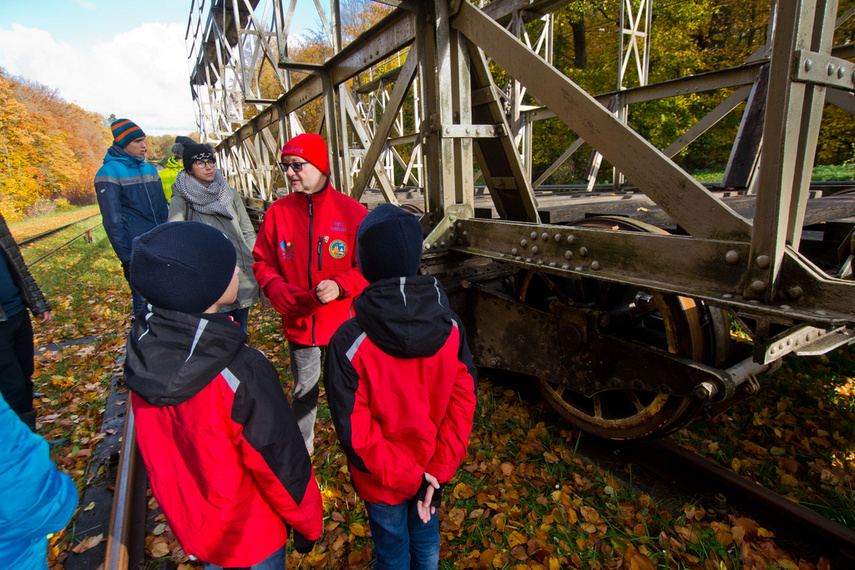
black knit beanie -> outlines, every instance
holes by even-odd
[[[423,237],[421,224],[415,215],[389,203],[384,203],[374,208],[361,223],[357,232],[357,258],[360,271],[367,280],[372,283],[384,278],[413,276],[417,274],[421,259]]]
[[[148,302],[157,307],[193,314],[202,313],[219,300],[228,287],[234,274],[236,263],[236,251],[229,239],[219,230],[197,221],[182,221],[162,224],[133,240],[130,271],[130,283]]]
[[[177,136],[173,145],[171,148],[171,151],[174,156],[183,160],[183,155],[185,145],[193,145],[197,144],[194,140],[189,137],[185,136]]]
[[[184,169],[189,172],[192,170],[193,163],[197,160],[215,159],[214,151],[210,145],[204,144],[189,143],[184,145],[182,157]]]

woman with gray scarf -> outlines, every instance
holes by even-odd
[[[186,144],[183,153],[183,169],[177,176],[173,188],[173,194],[169,209],[168,221],[195,220],[219,229],[229,238],[237,251],[237,264],[240,268],[238,296],[235,303],[221,308],[219,312],[226,312],[247,332],[249,308],[256,303],[259,297],[259,289],[252,270],[253,259],[252,250],[255,244],[256,234],[237,191],[229,186],[216,166],[216,159],[211,146],[200,144]]]

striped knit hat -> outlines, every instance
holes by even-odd
[[[115,144],[117,144],[123,149],[131,142],[139,138],[146,136],[140,127],[130,120],[122,118],[117,120],[111,124],[111,129]]]

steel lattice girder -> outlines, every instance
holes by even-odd
[[[832,219],[810,209],[807,186],[824,94],[830,82],[843,105],[851,104],[852,63],[832,55],[830,37],[837,3],[808,0],[786,3],[772,14],[778,19],[771,49],[758,54],[740,67],[621,91],[625,104],[729,87],[738,88],[731,99],[663,153],[604,108],[610,94],[592,97],[536,54],[488,14],[508,16],[520,2],[493,2],[483,11],[469,2],[437,0],[433,3],[407,2],[323,64],[315,66],[311,74],[222,141],[219,153],[275,153],[276,145],[256,142],[273,127],[279,129],[279,144],[287,118],[314,99],[340,97],[337,91],[355,76],[414,45],[418,61],[402,58],[407,83],[412,76],[409,66],[415,65],[423,120],[417,137],[426,157],[424,219],[428,234],[424,251],[439,254],[449,250],[567,276],[585,275],[703,299],[761,323],[795,327],[805,324],[828,327],[855,323],[855,284],[825,274],[798,251],[799,234],[806,220],[814,222],[853,216],[851,198],[821,202],[837,208]],[[653,210],[689,235],[682,236],[574,229],[575,244],[559,243],[554,236],[567,234],[567,226],[540,223],[549,210],[539,204],[515,143],[500,142],[509,136],[507,120],[491,112],[501,108],[496,86],[483,73],[482,53],[521,84],[545,107],[522,114],[529,120],[555,115],[618,168],[647,199],[638,210]],[[667,158],[743,101],[765,97],[763,144],[752,147],[760,153],[760,178],[753,183],[757,204],[747,210],[723,201]],[[332,149],[336,177],[352,176],[345,185],[359,195],[376,170],[376,155],[386,142],[371,140],[360,170],[343,172],[343,148]],[[499,220],[475,219],[473,168],[488,169],[485,178]],[[844,71],[830,79],[794,69],[793,62],[811,59]],[[384,136],[405,98],[398,93],[375,121]],[[259,175],[251,196],[269,201],[273,194],[265,185],[280,182],[269,165],[269,176]],[[325,104],[327,132],[344,133],[332,99]],[[755,89],[763,77],[768,77],[768,89]],[[510,166],[506,173],[498,173],[502,164]],[[523,2],[528,5],[563,4]]]

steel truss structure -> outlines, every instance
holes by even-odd
[[[792,0],[771,3],[769,41],[740,66],[654,84],[647,83],[651,1],[626,0],[619,89],[591,96],[552,66],[552,14],[568,0],[502,0],[474,3],[465,0],[385,1],[395,7],[379,24],[342,47],[337,2],[330,3],[333,22],[326,30],[337,53],[322,64],[293,61],[287,57],[286,38],[296,1],[215,0],[197,27],[192,82],[198,93],[202,131],[213,138],[228,178],[260,212],[286,188],[274,165],[284,141],[304,128],[297,119],[306,105],[321,105],[323,122],[318,126],[330,145],[333,185],[359,200],[415,204],[425,228],[422,271],[439,277],[466,323],[477,364],[531,374],[549,401],[579,426],[604,437],[631,438],[661,435],[679,427],[703,409],[719,411],[757,390],[757,377],[789,353],[818,354],[852,341],[855,322],[855,284],[850,280],[855,243],[855,200],[845,194],[822,196],[809,184],[824,102],[855,112],[853,49],[832,44],[834,30],[855,11],[839,14],[837,0]],[[632,104],[724,89],[733,93],[665,149],[656,148],[621,120]],[[729,194],[705,187],[670,159],[738,107],[744,110],[723,183]],[[626,179],[620,193],[566,192],[564,201],[538,191],[547,177],[585,141]],[[532,178],[531,127],[537,121],[555,116],[579,137],[541,177]],[[285,94],[274,101],[262,101],[257,86],[261,62],[274,63]],[[729,329],[736,322],[752,343],[734,342]],[[623,80],[635,60],[637,86],[627,87]],[[241,120],[244,105],[260,109],[251,120]],[[535,20],[540,34],[532,41],[525,26]],[[496,68],[509,78],[504,86],[493,82]],[[292,86],[292,70],[310,73]],[[483,180],[484,196],[475,188]]]

